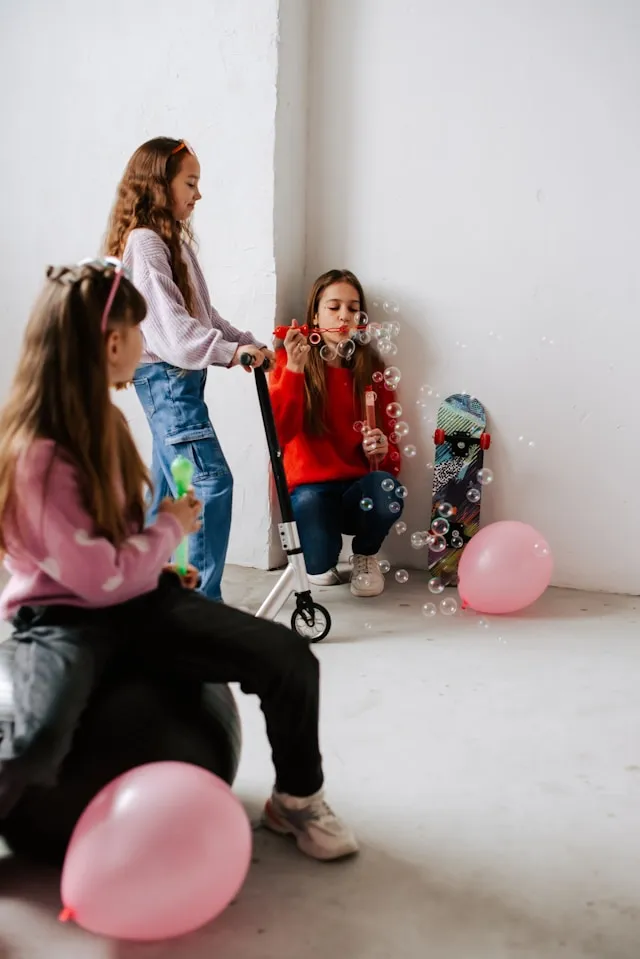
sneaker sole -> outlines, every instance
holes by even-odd
[[[309,857],[319,861],[332,861],[356,855],[359,851],[357,844],[348,844],[337,850],[330,851],[319,847],[309,841],[305,835],[297,832],[293,827],[279,818],[273,811],[270,804],[266,804],[262,815],[261,822],[263,826],[278,835],[294,839],[299,850]]]
[[[380,588],[374,587],[366,589],[361,589],[351,583],[350,590],[352,595],[361,598],[370,598],[381,595],[384,590],[384,583]]]

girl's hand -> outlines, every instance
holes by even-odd
[[[163,500],[159,507],[159,512],[169,513],[175,517],[181,526],[185,535],[190,535],[198,531],[201,525],[199,518],[202,506],[201,502],[196,498],[192,491],[177,500],[167,499]]]
[[[287,367],[290,371],[303,374],[310,351],[310,346],[305,336],[299,331],[297,321],[294,319],[284,339],[284,346],[287,353]]]
[[[238,347],[231,362],[231,366],[239,365],[242,354],[249,354],[253,357],[253,362],[251,366],[245,366],[244,369],[250,373],[253,368],[261,366],[267,360],[266,367],[271,367],[275,361],[275,354],[270,350],[265,347],[259,347],[254,344],[247,344]]]
[[[179,577],[184,588],[191,590],[195,589],[198,585],[200,577],[199,571],[193,566],[189,564],[186,574],[180,574],[175,564],[166,564],[163,569],[176,575]]]
[[[386,456],[389,449],[388,440],[386,436],[380,429],[376,428],[371,429],[367,428],[363,431],[363,439],[362,444],[365,455],[369,458],[377,457],[382,458]]]

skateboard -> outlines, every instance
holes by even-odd
[[[466,394],[452,394],[442,401],[438,411],[436,429],[434,434],[435,456],[431,521],[431,533],[436,536],[436,542],[429,547],[428,567],[433,577],[440,577],[444,585],[457,585],[457,567],[463,548],[479,528],[481,499],[484,487],[478,479],[478,472],[483,469],[484,453],[490,446],[490,434],[486,432],[486,412],[479,400]]]

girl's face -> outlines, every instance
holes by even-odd
[[[184,155],[177,173],[170,184],[172,207],[172,211],[177,221],[187,220],[192,214],[196,204],[201,198],[201,193],[199,192],[200,166],[196,156],[184,150]]]
[[[109,332],[106,345],[109,381],[110,385],[118,387],[130,383],[138,366],[142,353],[143,343],[141,330],[139,325],[131,325],[119,324],[115,329]]]
[[[321,295],[314,319],[326,342],[337,343],[348,338],[351,332],[357,326],[356,315],[361,310],[359,294],[356,289],[349,283],[345,281],[339,281],[328,286]],[[340,327],[345,327],[344,331],[336,331]]]

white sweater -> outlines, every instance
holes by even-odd
[[[184,299],[172,276],[169,248],[160,236],[151,229],[139,228],[129,234],[124,253],[123,261],[134,283],[147,302],[147,316],[140,326],[145,343],[141,363],[164,361],[182,369],[203,369],[210,365],[229,366],[238,346],[257,342],[251,332],[238,330],[222,318],[211,304],[205,279],[194,252],[189,245],[183,243],[182,250],[188,269],[195,302],[194,315],[190,315],[186,308]]]

